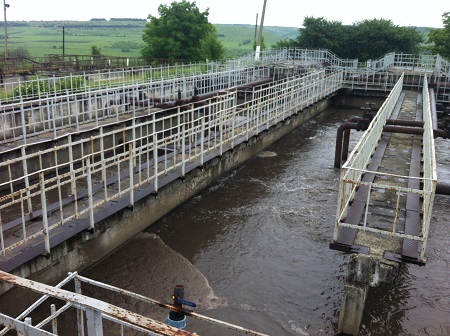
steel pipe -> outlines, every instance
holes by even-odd
[[[450,195],[450,185],[445,183],[437,183],[435,192],[436,194],[445,195]]]

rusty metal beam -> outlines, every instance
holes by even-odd
[[[78,275],[77,274],[77,278],[83,282],[87,283],[91,285],[96,286],[128,296],[160,307],[180,312],[188,316],[211,323],[233,330],[238,331],[244,333],[248,335],[261,336],[268,336],[268,335],[239,326],[226,322],[196,313],[188,309],[182,308],[181,309],[174,305],[161,302],[132,292],[91,279]]]
[[[197,334],[171,327],[161,322],[148,318],[127,310],[102,301],[79,294],[26,279],[1,271],[0,272],[0,281],[3,281],[11,285],[27,289],[44,295],[48,295],[55,298],[83,306],[106,315],[150,331],[155,332],[161,335],[173,336],[180,335],[197,335]]]

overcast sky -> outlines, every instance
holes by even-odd
[[[442,14],[450,11],[450,0],[432,0],[428,2],[418,2],[410,0],[379,0],[375,1],[353,0],[324,0],[320,1],[276,0],[267,0],[266,14],[264,24],[270,26],[277,26],[300,27],[305,16],[320,17],[335,21],[340,21],[344,24],[350,24],[367,19],[390,19],[395,25],[404,26],[415,26],[442,27]],[[173,0],[168,1],[162,0],[12,0],[5,0],[10,6],[7,10],[7,20],[43,21],[50,20],[89,20],[93,18],[146,18],[149,13],[158,17],[158,4],[170,4]],[[214,23],[237,24],[255,24],[257,12],[261,16],[264,0],[197,0],[195,4],[203,11],[210,7],[209,22]]]

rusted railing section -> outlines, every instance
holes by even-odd
[[[54,287],[26,279],[4,272],[0,270],[0,280],[14,286],[20,287],[44,295],[18,316],[14,318],[0,313],[0,323],[7,327],[0,331],[0,335],[5,335],[11,328],[32,335],[58,335],[57,321],[60,316],[71,309],[77,309],[77,320],[73,322],[73,328],[78,329],[78,335],[84,335],[87,329],[87,336],[99,336],[104,335],[103,320],[112,321],[117,334],[124,335],[130,330],[136,331],[146,335],[198,335],[191,332],[178,329],[153,319],[82,294],[82,283],[87,284],[113,292],[120,296],[137,300],[146,304],[180,312],[188,316],[231,330],[254,336],[267,336],[266,334],[196,313],[189,310],[165,303],[116,287],[81,276],[76,273],[70,273],[67,278]],[[27,317],[49,298],[57,299],[61,307],[57,311],[54,304],[50,307],[51,314],[41,322],[34,326],[31,325],[31,319]],[[66,285],[73,280],[75,292],[61,289],[62,286]],[[41,328],[52,325],[52,332],[47,332]]]

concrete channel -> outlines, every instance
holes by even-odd
[[[224,98],[217,99],[212,95],[207,128],[202,124],[193,125],[201,136],[182,131],[183,126],[196,120],[205,120],[203,105],[180,116],[180,107],[162,113],[161,122],[156,116],[157,111],[119,124],[106,125],[89,131],[89,124],[84,125],[86,131],[45,141],[45,135],[39,135],[41,140],[26,146],[26,154],[23,146],[3,153],[3,177],[9,176],[10,181],[17,181],[21,175],[27,175],[24,166],[30,172],[23,185],[35,184],[48,204],[48,208],[32,212],[24,217],[26,221],[42,218],[51,225],[61,219],[64,212],[77,210],[81,214],[69,220],[61,220],[62,226],[51,233],[48,241],[37,239],[30,240],[21,248],[3,256],[1,262],[3,270],[46,283],[52,283],[71,271],[85,269],[111,252],[131,238],[218,179],[325,109],[332,103],[332,96],[340,86],[338,75],[331,75],[329,82],[319,90],[320,81],[308,88],[305,96],[289,96],[300,103],[286,109],[287,98],[280,97],[280,106],[267,105],[267,111],[279,111],[272,116],[259,112],[257,118],[261,124],[255,124],[256,130],[249,123],[251,110],[263,108],[267,103],[264,95],[270,94],[270,87],[261,86],[262,95],[256,100],[261,104],[249,106],[244,94],[243,109],[237,108],[228,122],[221,114],[216,116],[212,110],[217,103],[218,112],[224,111],[222,106],[236,99],[237,91]],[[150,168],[146,160],[159,157],[153,164],[158,173],[155,178],[134,188],[134,181],[140,180],[144,170],[148,176]],[[147,154],[128,158],[125,143],[134,148],[139,145],[144,149],[156,141],[161,141]],[[60,187],[60,175],[69,177],[82,175],[85,171],[89,172],[82,181],[76,183],[75,188],[69,184]],[[93,166],[115,158],[119,158],[111,171],[105,168],[95,175]],[[5,243],[20,247],[21,241],[16,239],[19,232],[3,238]],[[220,134],[219,142],[211,138],[207,146],[205,135],[215,133]],[[16,224],[12,216],[6,228],[13,232],[21,220]],[[31,192],[27,191],[29,205],[40,201]],[[243,120],[241,137],[233,128],[238,121]],[[122,172],[132,164],[137,165],[133,174]],[[27,226],[28,234],[40,231],[32,225]],[[197,145],[184,147],[188,142],[178,136],[182,135]],[[208,151],[201,151],[201,156],[189,156],[206,146]],[[1,292],[7,291],[9,286],[2,283]],[[20,185],[20,181],[10,185],[12,190]],[[111,192],[123,196],[118,198],[111,198]],[[87,153],[91,153],[88,161],[82,160]],[[58,184],[44,187],[46,181]],[[89,188],[94,181],[98,187]],[[45,176],[36,173],[45,170]],[[107,178],[115,173],[117,178]],[[65,201],[75,201],[73,206]],[[164,161],[158,161],[162,154]],[[287,85],[282,80],[279,85]],[[126,185],[136,189],[126,189]],[[21,201],[22,207],[28,203]],[[166,142],[171,136],[172,142]],[[95,203],[99,207],[94,211]]]
[[[12,220],[5,225],[14,234],[6,238],[2,237],[2,243],[23,247],[12,252],[8,250],[1,259],[2,270],[43,283],[54,283],[73,270],[83,270],[100,260],[177,207],[275,142],[330,106],[365,101],[366,97],[359,96],[353,101],[342,89],[342,73],[327,73],[321,70],[311,85],[299,81],[292,84],[283,78],[275,83],[283,90],[272,89],[273,80],[257,83],[262,87],[258,93],[242,86],[238,92],[217,92],[205,98],[209,101],[204,104],[187,103],[184,110],[180,104],[167,104],[167,110],[157,110],[116,123],[103,125],[90,131],[90,124],[86,122],[84,131],[77,126],[75,133],[68,135],[46,137],[42,131],[46,126],[38,130],[40,140],[33,144],[28,144],[2,153],[7,164],[1,167],[3,176],[8,175],[12,198],[20,197],[19,207],[41,200],[43,207],[40,211],[30,211],[26,218],[22,217],[21,222],[41,219],[46,223],[43,233],[45,240],[38,239],[34,236],[24,243],[13,237],[21,234],[14,231],[19,225]],[[402,253],[402,246],[394,239],[386,248],[371,250],[370,259],[361,253],[351,257],[338,331],[356,336],[361,322],[363,309],[369,287],[381,282],[390,283],[397,277],[399,261],[385,261],[384,250]],[[411,136],[395,134],[386,143],[387,152],[401,147],[405,154],[411,143]],[[353,244],[360,246],[384,245],[370,236],[359,234]],[[82,176],[83,181],[71,186],[60,187],[60,173],[69,177]],[[2,282],[0,291],[5,297],[15,294],[10,285]],[[145,180],[140,177],[151,170],[149,161],[155,169],[155,177]],[[396,160],[387,156],[380,166],[396,166]],[[112,159],[111,170],[94,168]],[[64,218],[64,207],[76,212],[76,216]],[[29,182],[41,190],[38,198],[29,186]],[[387,92],[373,90],[372,96],[383,97]],[[400,118],[410,119],[408,110],[400,112]],[[27,189],[26,194],[13,190],[24,185]],[[39,230],[31,224],[26,229],[37,234]],[[225,117],[221,112],[230,108],[231,118]],[[50,233],[47,226],[55,227],[59,220],[58,228]],[[407,167],[403,167],[399,175],[408,174]],[[21,175],[27,175],[25,182],[19,181]],[[74,201],[74,205],[67,206],[66,200]],[[173,167],[167,170],[168,162],[173,162]],[[203,151],[208,138],[208,151]],[[55,205],[50,209],[46,209],[48,203]],[[161,120],[155,116],[162,112]],[[257,123],[249,125],[254,118]],[[376,221],[374,213],[370,220]],[[290,103],[299,100],[299,105]]]

